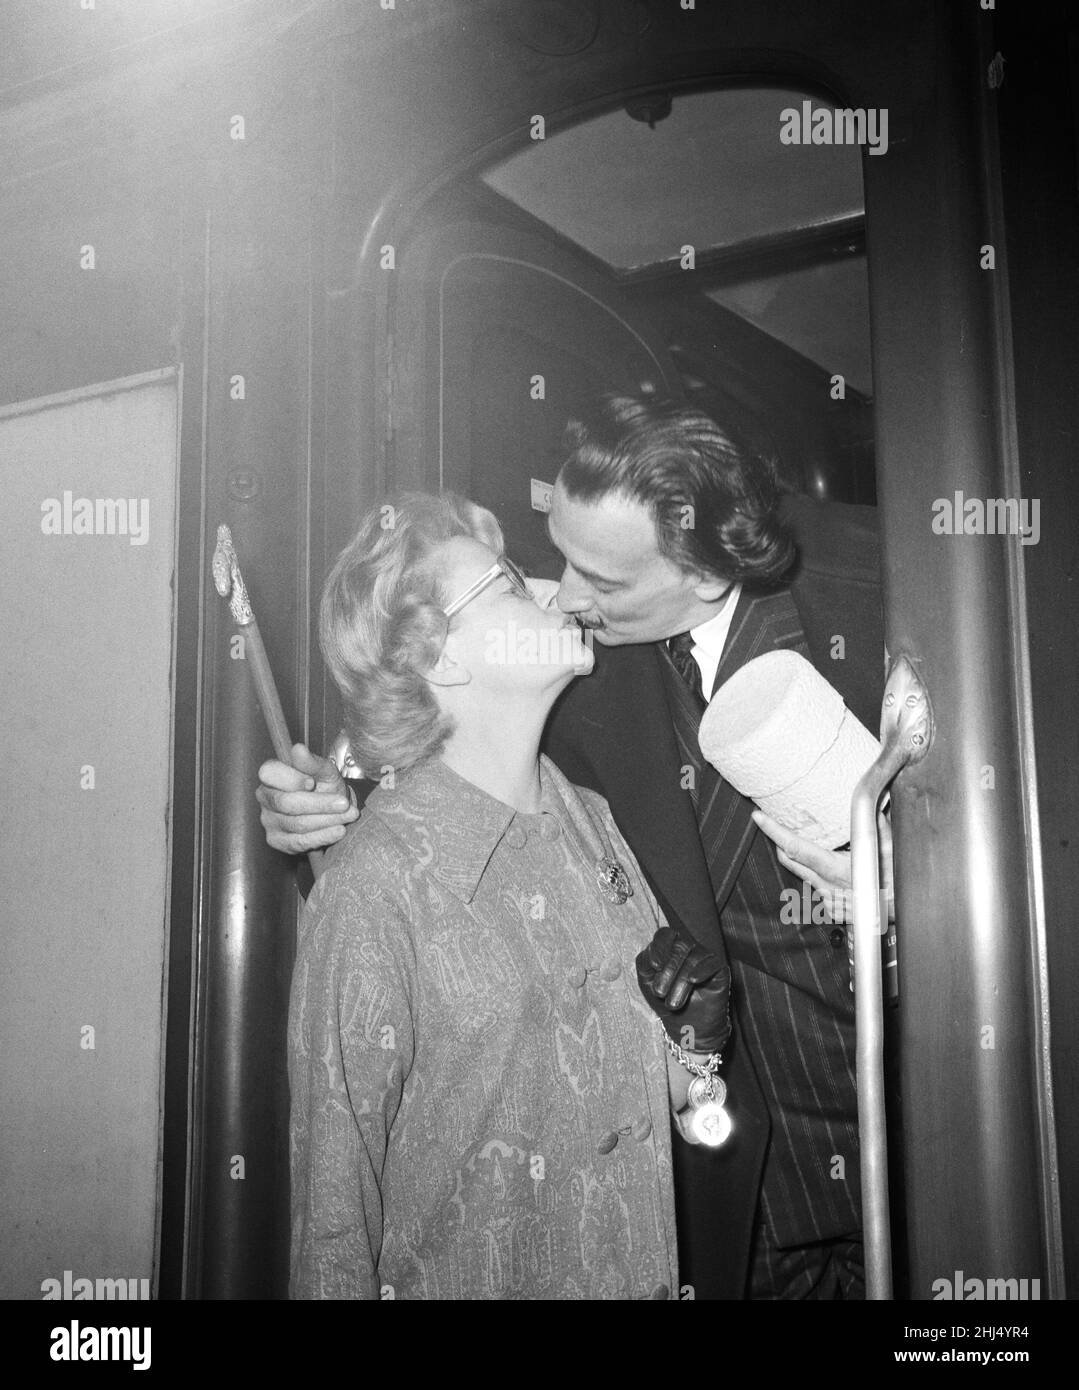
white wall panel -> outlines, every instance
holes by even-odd
[[[152,1279],[157,1225],[163,1002],[167,933],[179,376],[165,370],[7,408],[0,413],[0,1121],[0,1298],[39,1298],[49,1277]]]

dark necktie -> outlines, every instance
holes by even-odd
[[[701,671],[692,654],[694,643],[691,633],[687,631],[671,638],[668,644],[668,649],[673,664],[679,675],[696,698],[703,706],[704,702]]]

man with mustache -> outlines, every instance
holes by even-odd
[[[819,849],[767,820],[702,761],[695,735],[708,695],[747,661],[776,648],[796,649],[815,663],[865,725],[877,727],[884,672],[875,528],[870,509],[828,506],[779,493],[771,471],[701,411],[673,403],[617,396],[568,429],[568,457],[556,480],[549,519],[550,538],[566,562],[556,602],[596,636],[596,673],[567,689],[548,724],[546,750],[572,782],[600,791],[648,877],[671,927],[639,961],[642,991],[676,1037],[679,1008],[699,990],[728,995],[729,1020],[717,1039],[733,1132],[718,1150],[674,1140],[681,1276],[698,1298],[817,1299],[863,1297],[853,1010],[844,931],[833,923],[784,922],[783,892],[803,879],[823,891],[849,887],[849,856]],[[269,844],[295,852],[338,839],[356,810],[342,813],[344,784],[333,766],[297,745],[294,768],[265,764],[259,794]]]

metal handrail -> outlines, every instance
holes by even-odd
[[[882,752],[856,786],[851,808],[851,829],[854,981],[856,1021],[856,1060],[867,1301],[892,1299],[892,1275],[886,1119],[883,1068],[883,997],[881,971],[881,938],[888,928],[888,915],[880,900],[879,873],[878,809],[887,788],[902,768],[923,759],[932,741],[933,723],[928,694],[907,657],[897,657],[886,682],[881,721]]]

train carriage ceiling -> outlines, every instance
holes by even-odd
[[[677,257],[680,242],[692,242],[698,249],[727,247],[750,238],[824,224],[864,212],[859,156],[850,147],[817,145],[795,150],[777,140],[780,110],[799,106],[805,94],[802,90],[749,88],[680,93],[652,125],[620,108],[537,141],[484,175],[486,183],[615,268],[629,269]]]

